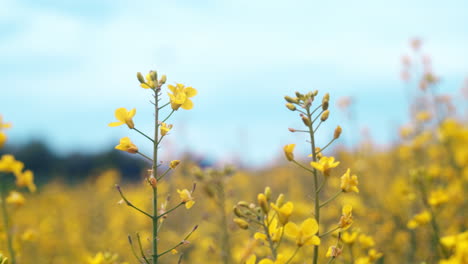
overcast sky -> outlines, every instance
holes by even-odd
[[[239,156],[245,163],[264,164],[282,155],[281,148],[286,143],[305,144],[305,139],[288,132],[287,128],[302,124],[297,116],[284,108],[283,96],[294,92],[318,89],[321,93],[330,92],[332,100],[332,118],[323,128],[320,138],[324,145],[338,123],[344,128],[344,141],[355,142],[361,127],[369,127],[373,137],[381,144],[389,144],[395,137],[395,128],[406,121],[407,108],[403,83],[399,79],[401,54],[409,53],[408,40],[416,35],[424,40],[423,50],[432,56],[435,71],[443,80],[440,89],[445,93],[456,93],[468,73],[468,1],[265,1],[261,0],[205,1],[29,0],[0,0],[0,113],[15,126],[9,131],[10,143],[22,143],[32,138],[44,138],[58,151],[97,151],[113,147],[121,137],[128,135],[146,151],[145,140],[124,127],[111,128],[106,125],[114,120],[113,112],[117,107],[137,108],[136,123],[142,130],[150,131],[152,117],[149,91],[139,88],[135,73],[155,69],[168,75],[168,83],[180,82],[195,87],[200,93],[194,98],[195,108],[190,111],[179,111],[173,119],[174,130],[166,145],[171,155],[187,149],[199,154],[226,161]],[[353,96],[356,102],[354,109],[358,125],[351,125],[337,109],[334,100],[343,96]]]

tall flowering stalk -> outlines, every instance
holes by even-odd
[[[159,170],[163,163],[158,160],[158,151],[161,145],[163,138],[168,135],[173,126],[166,123],[173,114],[181,108],[187,110],[193,109],[193,103],[190,98],[197,94],[197,90],[191,87],[186,87],[182,84],[170,85],[167,86],[170,92],[168,95],[170,101],[161,105],[162,95],[162,87],[166,82],[166,76],[164,75],[159,79],[156,71],[150,71],[144,78],[141,73],[137,73],[137,77],[141,87],[152,91],[154,100],[152,103],[154,106],[154,132],[152,137],[136,128],[133,118],[136,114],[136,109],[128,110],[124,108],[118,108],[115,112],[116,121],[109,124],[112,127],[123,125],[127,125],[129,129],[133,130],[143,136],[153,144],[153,153],[152,158],[141,152],[136,145],[131,142],[130,138],[125,137],[120,140],[120,144],[114,148],[133,154],[138,154],[152,163],[152,167],[146,180],[152,189],[153,201],[152,212],[150,213],[141,209],[129,201],[125,196],[120,186],[116,186],[124,203],[131,207],[140,213],[148,217],[152,223],[152,236],[151,240],[152,244],[151,248],[152,253],[150,257],[146,256],[139,234],[137,234],[137,242],[139,250],[138,255],[133,240],[129,235],[129,240],[133,254],[139,261],[148,264],[157,264],[159,258],[170,252],[177,252],[176,249],[180,246],[188,243],[187,239],[196,229],[196,225],[181,242],[168,249],[159,252],[158,241],[160,240],[159,233],[164,221],[171,212],[184,205],[189,210],[195,202],[192,196],[195,187],[190,191],[186,189],[181,190],[177,190],[180,197],[180,202],[170,209],[166,209],[167,203],[161,203],[161,207],[158,210],[158,187],[159,183],[166,175],[177,167],[180,162],[179,160],[174,160],[165,165],[168,167],[162,171]],[[170,105],[171,111],[161,120],[162,111]]]
[[[20,191],[20,190],[25,188],[32,192],[36,192],[36,186],[34,182],[34,175],[32,171],[28,170],[23,170],[25,166],[23,162],[16,160],[14,156],[10,154],[6,154],[0,157],[0,205],[3,227],[5,231],[6,242],[8,249],[10,259],[3,257],[0,253],[0,264],[6,263],[9,259],[11,264],[17,263],[16,253],[13,245],[14,235],[12,231],[10,215],[9,214],[9,206],[16,208],[23,206],[26,200]],[[6,141],[7,137],[2,131],[3,129],[12,127],[9,123],[3,123],[1,115],[0,118],[0,149]]]
[[[297,92],[295,97],[285,96],[287,102],[286,106],[290,111],[299,112],[301,119],[306,129],[298,129],[290,128],[290,132],[308,133],[308,142],[310,143],[311,153],[309,156],[311,157],[310,167],[302,164],[294,158],[294,152],[295,144],[289,144],[284,147],[284,152],[287,160],[292,162],[312,175],[313,179],[312,194],[314,198],[314,221],[320,226],[320,213],[321,209],[332,202],[341,194],[347,192],[359,192],[357,175],[350,175],[350,168],[341,178],[341,185],[339,190],[333,195],[327,199],[323,200],[321,196],[332,170],[338,166],[340,162],[336,161],[334,157],[327,157],[322,154],[333,142],[339,138],[342,131],[340,125],[335,129],[333,137],[324,147],[318,147],[315,136],[320,127],[328,118],[330,113],[329,106],[329,101],[330,97],[328,93],[323,96],[321,103],[313,107],[314,100],[318,94],[318,90],[304,94]],[[352,208],[346,205],[337,227],[322,234],[317,231],[317,236],[321,238],[336,231],[340,232],[349,227],[352,223]],[[338,239],[337,244],[328,256],[331,257],[330,263],[338,256],[341,250],[338,245],[341,239]],[[314,245],[312,264],[318,264],[320,243]]]

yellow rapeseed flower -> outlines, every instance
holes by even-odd
[[[26,201],[23,195],[20,193],[16,191],[11,191],[7,198],[6,197],[6,202],[13,205],[18,206],[24,205],[25,201]]]
[[[283,232],[283,227],[278,227],[278,221],[275,217],[271,222],[268,227],[268,231],[271,239],[273,242],[277,242],[281,239],[281,235]],[[254,238],[257,239],[265,241],[267,241],[267,235],[263,233],[257,232],[256,234],[255,232]],[[265,221],[266,225],[268,222],[266,219]]]
[[[342,209],[342,215],[339,222],[338,226],[343,230],[345,230],[349,228],[352,225],[353,221],[352,210],[352,206],[350,205],[344,205]]]
[[[356,240],[358,237],[358,232],[354,231],[352,232],[346,232],[342,233],[342,234],[341,238],[344,243],[349,244],[353,244]]]
[[[127,109],[122,107],[123,108],[118,108],[115,112],[115,116],[118,121],[119,122],[115,122],[109,123],[110,128],[111,127],[114,127],[119,126],[125,124],[131,129],[135,128],[134,127],[133,117],[134,117],[136,113],[136,109],[134,108],[128,112]]]
[[[27,187],[31,193],[36,191],[36,186],[34,183],[34,175],[32,171],[28,170],[27,170],[22,173],[16,175],[16,185],[19,187]]]
[[[189,99],[197,94],[197,90],[191,87],[186,87],[182,84],[177,83],[176,86],[170,85],[168,85],[168,87],[172,93],[168,93],[170,100],[172,109],[177,110],[181,107],[186,110],[189,110],[193,108],[193,102]]]
[[[356,175],[354,175],[350,176],[350,169],[348,168],[346,172],[341,178],[341,188],[343,192],[354,192],[359,193],[359,190],[357,186],[358,184],[358,179]]]
[[[5,133],[1,132],[0,133],[0,148],[2,148],[7,140],[7,137]]]
[[[341,163],[338,161],[335,162],[335,158],[333,157],[328,157],[324,156],[318,161],[320,162],[311,162],[310,165],[314,168],[322,172],[325,176],[329,176],[330,174],[330,170],[336,167]]]
[[[171,169],[175,169],[180,163],[180,160],[172,160],[169,165],[169,166]]]
[[[13,155],[9,154],[6,154],[1,157],[0,162],[0,172],[13,173],[16,175],[22,174],[21,173],[24,167],[24,163],[20,161],[17,161]]]
[[[160,132],[161,136],[165,136],[172,128],[173,126],[174,125],[170,124],[169,125],[163,122],[163,123],[160,124]]]
[[[280,207],[276,206],[276,204],[272,203],[270,205],[278,214],[278,218],[281,224],[284,225],[289,222],[289,217],[290,217],[292,213],[294,208],[294,204],[292,202],[288,202],[286,203]]]
[[[284,264],[288,262],[288,258],[284,255],[282,254],[278,254],[277,259],[274,261],[270,259],[265,258],[265,259],[260,260],[258,264]]]
[[[193,206],[195,202],[190,192],[186,189],[180,190],[178,189],[177,191],[181,200],[182,203],[184,203],[186,208],[189,209]]]
[[[407,227],[410,229],[414,229],[422,225],[428,224],[431,220],[431,215],[429,211],[426,210],[416,215],[409,221],[408,220]]]
[[[285,234],[290,237],[295,238],[296,242],[296,245],[300,247],[306,245],[320,245],[320,238],[315,235],[318,231],[318,225],[316,220],[312,218],[307,218],[299,227],[294,223],[290,222],[286,224],[285,229]]]
[[[155,89],[158,84],[156,72],[152,71],[150,71],[145,77],[144,79],[142,75],[139,71],[137,74],[137,77],[140,82],[140,86],[145,89]]]
[[[125,138],[121,138],[120,141],[119,145],[116,146],[115,149],[128,152],[134,154],[138,152],[138,147],[134,144],[132,143],[128,137],[123,137]]]
[[[294,153],[293,153],[295,146],[295,144],[287,144],[289,145],[285,145],[283,149],[284,149],[284,153],[286,157],[287,160],[289,161],[293,161],[294,159]]]
[[[441,189],[439,189],[431,192],[428,200],[429,204],[433,206],[438,206],[442,204],[446,203],[449,201],[449,197],[446,191]]]
[[[363,248],[369,248],[374,246],[375,244],[375,243],[374,239],[370,236],[363,234],[361,234],[358,239],[359,241],[359,242]]]

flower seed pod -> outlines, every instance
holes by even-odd
[[[137,78],[140,83],[145,83],[145,81],[143,75],[142,76],[141,72],[137,72]]]
[[[321,121],[323,122],[327,120],[329,116],[330,111],[328,110],[327,110],[324,112],[323,113],[321,117]]]
[[[235,218],[233,221],[242,229],[247,229],[249,226],[248,222],[247,222],[244,220],[239,218]]]
[[[338,125],[334,131],[334,139],[338,139],[340,136],[342,132],[342,128],[339,126]]]
[[[296,110],[296,108],[293,104],[289,103],[287,103],[286,106],[289,110],[294,111]]]

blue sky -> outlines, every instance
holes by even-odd
[[[113,113],[117,107],[137,108],[136,125],[142,129],[150,131],[152,117],[148,91],[139,88],[135,73],[155,69],[168,75],[168,83],[180,82],[198,88],[199,94],[194,98],[195,108],[191,111],[179,111],[173,121],[175,128],[166,145],[169,159],[186,149],[224,161],[239,157],[246,163],[259,164],[274,161],[281,153],[281,147],[288,143],[304,144],[304,139],[288,132],[287,127],[301,125],[297,116],[284,108],[283,96],[297,91],[318,90],[331,93],[332,101],[343,96],[354,96],[356,103],[354,109],[358,125],[350,125],[332,102],[332,117],[319,136],[324,144],[338,123],[344,128],[344,141],[349,143],[357,140],[360,127],[369,127],[377,143],[388,144],[394,137],[396,126],[405,122],[407,113],[404,86],[399,79],[401,55],[409,52],[408,41],[413,35],[424,39],[424,51],[433,57],[435,72],[443,78],[440,90],[452,94],[459,89],[468,73],[468,21],[466,1],[249,1],[164,1],[32,0],[28,1],[0,0],[0,112],[5,119],[14,123],[14,128],[9,131],[10,142],[22,143],[32,138],[44,138],[58,151],[97,151],[114,146],[120,137],[128,135],[145,150],[144,139],[122,127],[110,128],[106,125],[114,120]]]

